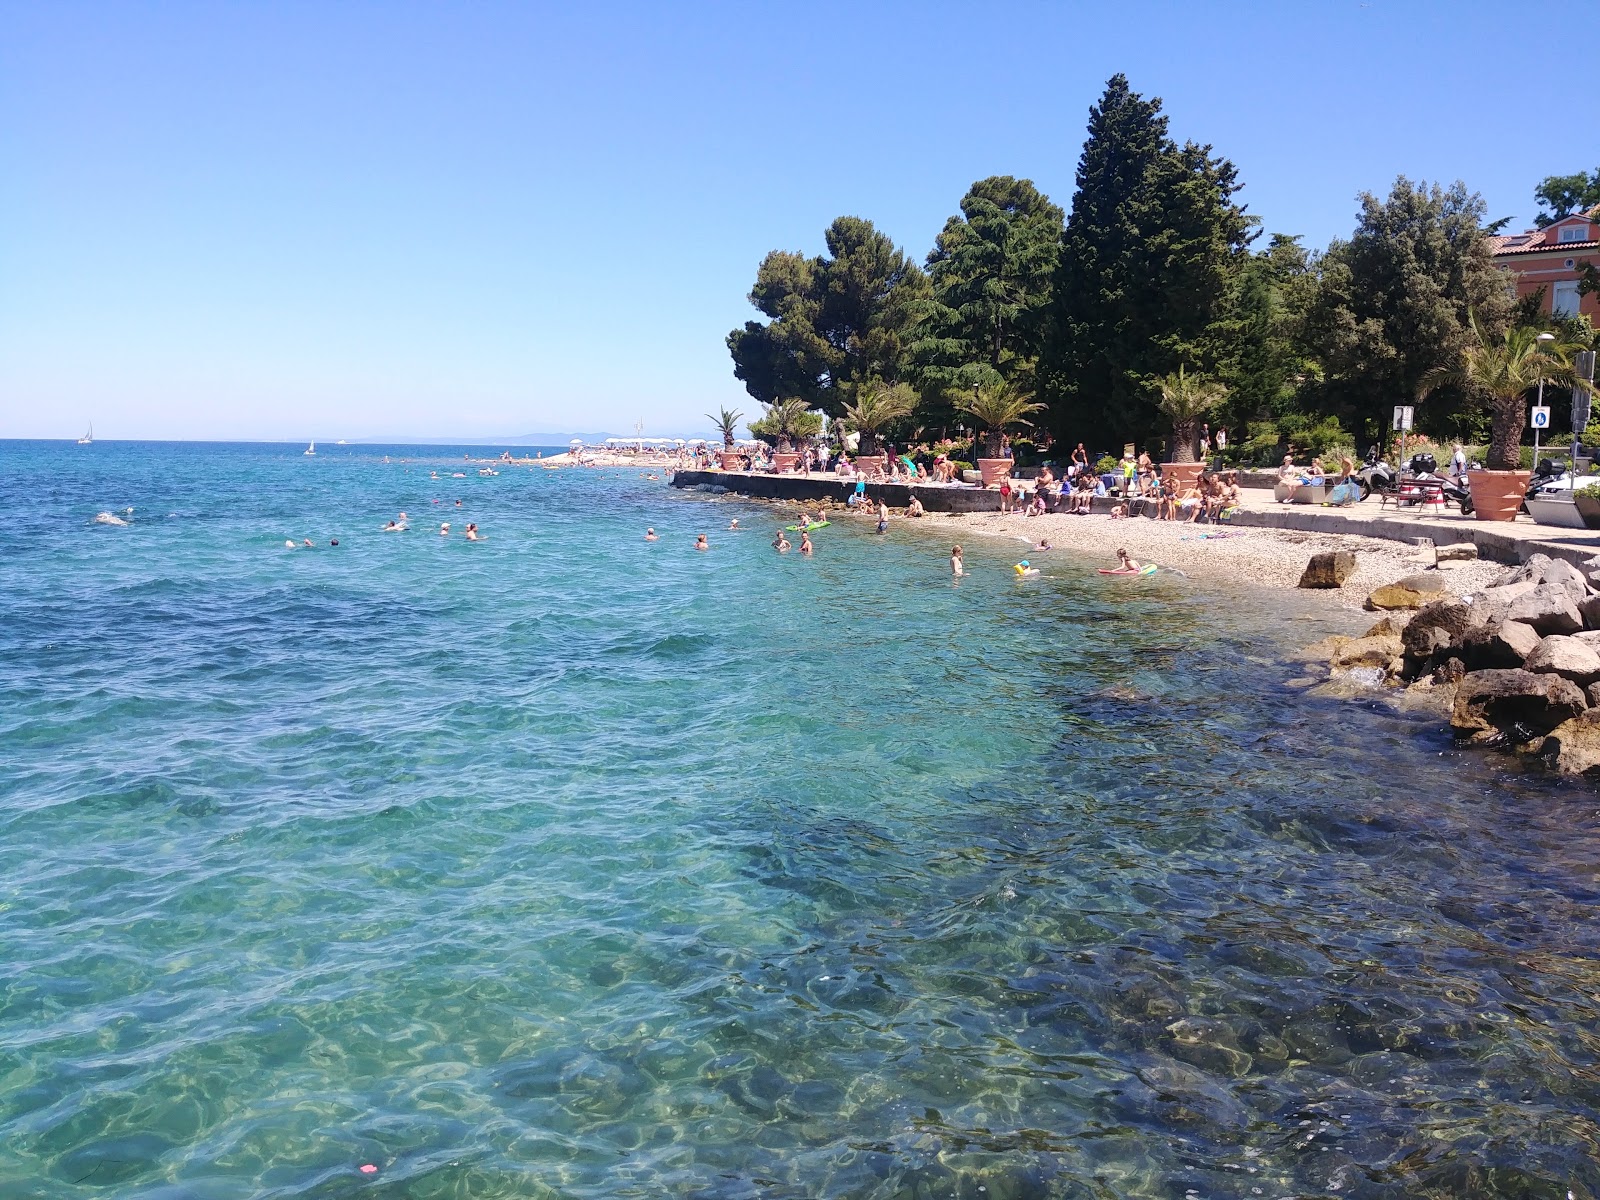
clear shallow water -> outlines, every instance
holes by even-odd
[[[953,587],[932,538],[825,529],[815,561],[770,553],[771,510],[672,491],[633,472],[527,472],[432,482],[461,452],[290,447],[0,444],[0,1196],[11,1197],[910,1197],[1593,1196],[1600,1192],[1594,794],[1512,773],[1499,760],[1457,755],[1430,724],[1287,691],[1275,653],[1323,631],[1300,599],[1086,575],[1058,557],[1040,581],[1012,581],[1002,547],[968,544],[974,577]],[[492,540],[476,546],[425,529],[434,520],[478,521]],[[93,525],[96,511],[136,506],[128,529]],[[417,532],[377,532],[402,507]],[[341,547],[285,551],[303,535]]]

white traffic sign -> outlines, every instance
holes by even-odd
[[[1538,430],[1548,429],[1550,424],[1550,414],[1551,410],[1549,406],[1534,406],[1531,410],[1531,428]]]
[[[1395,406],[1393,410],[1393,420],[1392,429],[1399,431],[1410,431],[1413,427],[1414,406]]]

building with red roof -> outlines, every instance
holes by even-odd
[[[1564,217],[1543,229],[1532,229],[1520,234],[1494,236],[1493,260],[1513,275],[1519,299],[1543,288],[1541,311],[1562,315],[1586,314],[1596,326],[1600,326],[1600,293],[1578,294],[1584,263],[1590,263],[1600,270],[1600,204],[1587,210]]]

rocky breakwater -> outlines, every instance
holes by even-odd
[[[1413,576],[1372,592],[1367,607],[1390,610],[1361,637],[1330,637],[1306,649],[1303,658],[1327,671],[1317,683],[1331,695],[1381,685],[1403,709],[1434,709],[1447,716],[1458,741],[1470,746],[1507,749],[1538,760],[1554,772],[1600,777],[1600,556],[1581,567],[1535,554],[1525,564],[1503,572],[1473,596],[1450,596],[1432,572]]]

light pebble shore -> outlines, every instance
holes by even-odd
[[[1142,517],[1118,519],[1103,514],[1085,515],[1049,514],[1033,517],[992,513],[970,514],[931,513],[912,519],[896,512],[893,524],[948,530],[951,544],[973,537],[1010,539],[1018,544],[1020,557],[1041,539],[1050,541],[1055,551],[1083,555],[1114,567],[1117,548],[1126,548],[1134,559],[1180,570],[1193,579],[1279,588],[1294,588],[1312,554],[1346,549],[1357,554],[1357,572],[1334,595],[1349,606],[1358,608],[1372,589],[1423,570],[1432,560],[1421,561],[1417,547],[1392,541],[1345,535],[1157,521]],[[1471,594],[1507,569],[1500,563],[1472,561],[1446,564],[1439,571],[1454,594]],[[1034,565],[1049,568],[1049,554],[1030,556]],[[1209,532],[1226,533],[1225,537],[1202,537]]]

